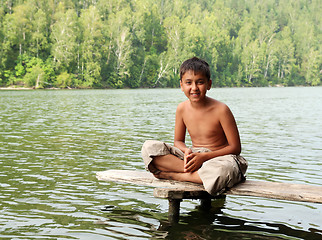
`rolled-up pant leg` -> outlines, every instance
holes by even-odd
[[[202,167],[197,171],[203,183],[205,190],[209,193],[213,195],[217,195],[224,191],[227,188],[229,188],[242,181],[247,168],[247,163],[245,159],[241,156],[231,155],[227,155],[223,156],[220,156],[209,160],[203,163]]]
[[[141,153],[145,166],[145,170],[149,170],[149,164],[153,161],[153,157],[161,156],[171,154],[183,159],[184,155],[184,153],[179,149],[169,144],[165,143],[161,141],[153,140],[148,140],[143,144],[142,148]]]

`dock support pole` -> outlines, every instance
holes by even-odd
[[[207,199],[200,199],[200,205],[201,209],[206,210],[212,209],[211,208],[211,199],[209,198],[205,198]]]
[[[171,224],[178,223],[179,219],[180,209],[180,201],[181,203],[182,199],[173,199],[169,198],[168,200],[169,202],[168,219],[170,223]]]

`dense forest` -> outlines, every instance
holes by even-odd
[[[178,70],[182,61],[193,56],[198,56],[208,61],[211,67],[213,83],[215,87],[238,86],[266,86],[283,85],[287,86],[300,85],[312,86],[321,85],[322,60],[321,47],[322,33],[321,12],[321,0],[132,0],[1,0],[0,5],[0,86],[16,86],[40,88],[121,88],[156,87],[178,87]]]

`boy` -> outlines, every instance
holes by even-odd
[[[223,103],[206,96],[206,92],[210,90],[212,82],[210,78],[210,71],[208,63],[195,57],[184,61],[180,68],[180,83],[181,89],[188,99],[178,105],[176,112],[174,142],[174,146],[159,141],[149,140],[145,142],[142,148],[142,157],[145,163],[146,169],[152,172],[155,177],[162,179],[170,179],[180,181],[188,181],[203,184],[206,191],[213,195],[220,193],[227,187],[231,187],[237,183],[244,180],[244,175],[247,168],[247,163],[245,159],[239,155],[241,151],[241,144],[238,129],[233,115],[228,107]],[[188,148],[185,143],[185,139],[186,129],[190,135],[194,147]]]

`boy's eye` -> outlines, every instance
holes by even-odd
[[[191,81],[186,81],[186,84],[189,85],[191,84]]]
[[[198,85],[202,85],[206,82],[202,81],[198,81],[197,83]]]

